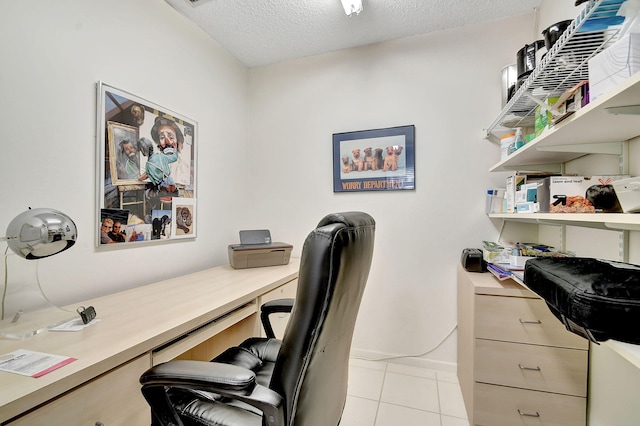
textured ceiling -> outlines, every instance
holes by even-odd
[[[193,5],[190,0],[164,0],[201,28],[223,47],[247,66],[252,67],[353,47],[440,30],[530,13],[541,4],[543,0],[363,0],[363,13],[347,17],[339,0],[201,0]]]

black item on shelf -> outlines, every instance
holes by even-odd
[[[527,76],[536,68],[537,58],[540,54],[538,51],[544,47],[544,40],[538,40],[526,45],[517,52],[517,62],[516,60],[518,80],[519,79]]]
[[[462,251],[461,260],[462,265],[466,271],[471,272],[483,272],[487,271],[487,266],[486,261],[483,260],[483,254],[480,249],[472,248],[466,248]]]
[[[555,43],[565,31],[571,24],[574,20],[564,20],[566,21],[561,21],[554,24],[545,29],[542,33],[547,50],[550,50]]]
[[[640,344],[640,330],[637,326],[640,322],[640,266],[627,263],[587,258],[536,258],[528,260],[525,266],[524,281],[527,287],[545,300],[552,313],[565,325],[568,330],[593,342],[600,342],[613,339],[634,344]]]
[[[534,127],[536,107],[539,105],[536,100],[541,100],[551,93],[562,93],[583,81],[588,75],[588,64],[590,58],[616,41],[619,27],[613,26],[594,30],[590,22],[605,15],[615,15],[616,11],[609,11],[624,2],[623,0],[593,0],[588,2],[563,35],[548,52],[544,60],[536,64],[535,71],[529,74],[519,89],[516,85],[516,92],[491,124],[485,128],[487,138],[497,143],[502,127]]]

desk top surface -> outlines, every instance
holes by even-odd
[[[23,340],[0,340],[0,355],[23,349],[76,358],[74,362],[38,378],[34,378],[0,371],[0,423],[34,406],[48,400],[155,348],[164,343],[255,299],[259,296],[296,278],[299,267],[299,259],[292,259],[288,265],[235,270],[228,265],[209,269],[74,304],[72,311],[79,305],[95,307],[99,322],[79,332],[45,332]]]

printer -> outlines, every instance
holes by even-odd
[[[228,250],[229,262],[234,269],[240,269],[288,264],[293,245],[281,242],[272,242],[269,230],[244,230],[240,232],[240,244],[233,244],[228,246]]]

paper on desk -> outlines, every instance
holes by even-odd
[[[0,356],[0,371],[4,371],[28,376],[37,378],[66,365],[76,360],[76,358],[55,355],[19,349],[11,353]]]
[[[80,318],[76,318],[66,322],[49,329],[49,331],[80,331],[85,328],[90,326],[100,321],[100,319],[95,319],[88,323],[89,324],[84,324]]]

